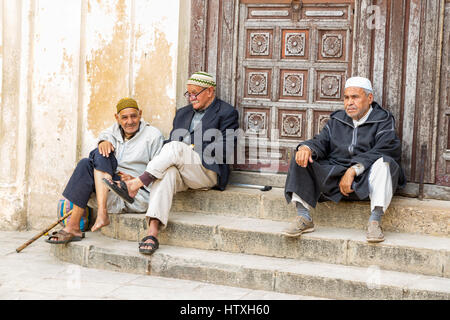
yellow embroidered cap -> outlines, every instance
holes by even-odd
[[[138,104],[137,104],[136,100],[135,100],[131,98],[122,98],[118,103],[116,107],[118,113],[123,110],[127,108],[133,108],[139,110]]]

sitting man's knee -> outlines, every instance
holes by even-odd
[[[391,180],[391,178],[390,167],[389,162],[385,161],[383,157],[380,158],[374,162],[370,169],[369,182],[369,183],[373,183],[376,179],[378,181],[387,180]]]
[[[373,163],[372,168],[373,170],[377,169],[381,170],[385,169],[389,169],[389,162],[384,160],[384,159],[385,158],[381,157]]]
[[[166,143],[163,148],[176,150],[177,151],[181,150],[186,144],[184,142],[178,141],[172,141],[167,143]]]
[[[177,177],[179,175],[179,171],[175,166],[171,166],[165,171],[164,176],[162,179],[162,180],[173,179]]]
[[[82,159],[78,162],[77,167],[84,168],[90,168],[92,165],[91,160],[88,158],[84,158]]]
[[[191,148],[188,145],[183,142],[177,141],[173,141],[164,145],[160,153],[161,155],[165,155],[176,156],[177,159],[182,159],[184,160],[179,160],[185,163],[189,163],[189,157],[187,158],[185,157],[190,155],[190,153],[186,151]]]
[[[94,160],[100,158],[106,158],[100,152],[98,148],[95,148],[90,152],[89,157],[90,158]],[[114,157],[114,151],[111,151],[108,156],[108,158],[110,158]]]

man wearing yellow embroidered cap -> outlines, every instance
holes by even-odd
[[[220,190],[224,190],[227,184],[230,171],[227,161],[234,152],[235,140],[235,131],[238,127],[238,112],[229,104],[216,97],[215,91],[216,85],[213,75],[203,72],[196,72],[188,79],[186,97],[190,104],[178,110],[173,121],[173,128],[159,155],[149,162],[144,173],[137,178],[125,181],[125,187],[107,179],[103,182],[114,192],[127,201],[133,202],[137,191],[143,186],[151,186],[150,203],[146,214],[148,226],[146,235],[139,244],[139,252],[146,254],[152,254],[159,246],[157,235],[167,224],[174,194],[189,189],[209,189],[214,187]]]
[[[73,204],[72,214],[64,229],[50,236],[47,242],[54,244],[64,243],[81,240],[82,234],[80,227],[80,221],[87,206],[97,209],[97,218],[90,231],[95,231],[110,224],[108,213],[119,213],[123,211],[134,212],[145,212],[148,206],[149,190],[142,188],[136,195],[136,201],[132,204],[127,203],[113,193],[108,194],[108,190],[101,180],[105,178],[123,181],[141,175],[145,170],[147,163],[153,159],[161,150],[163,143],[163,137],[160,131],[142,119],[142,112],[133,98],[125,98],[120,100],[116,106],[115,118],[117,122],[107,129],[100,133],[98,140],[98,147],[90,152],[89,158],[80,159],[62,195]]]
[[[341,199],[354,200],[363,200],[370,199],[371,209],[366,238],[368,242],[380,242],[384,240],[384,235],[381,228],[381,217],[387,209],[397,186],[404,186],[406,180],[400,165],[401,143],[395,132],[395,120],[391,113],[380,106],[374,101],[372,85],[369,79],[361,77],[352,77],[346,81],[344,96],[344,110],[335,111],[330,115],[330,119],[320,133],[312,139],[300,143],[297,148],[297,152],[291,161],[285,186],[285,196],[288,203],[292,202],[296,203],[297,215],[296,220],[282,232],[286,235],[292,237],[314,231],[314,225],[310,213],[310,209],[315,207],[318,201],[331,200],[338,203]]]

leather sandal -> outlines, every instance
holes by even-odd
[[[159,242],[156,237],[152,236],[145,236],[139,243],[139,251],[140,253],[150,255],[154,253],[159,247]],[[148,242],[144,242],[148,240],[153,240],[154,242],[155,243]],[[143,248],[141,247],[147,247],[145,246],[151,247],[151,249]]]
[[[48,236],[50,237],[44,241],[48,242],[46,243],[55,244],[66,244],[70,242],[80,241],[85,237],[85,233],[83,231],[82,236],[77,236],[65,231],[63,229],[54,232]],[[58,240],[51,240],[52,238],[56,238]]]
[[[128,189],[124,181],[120,180],[120,188],[114,181],[108,180],[110,179],[103,178],[103,183],[112,191],[120,197],[125,201],[131,204],[134,202],[134,198],[130,197],[128,193]]]

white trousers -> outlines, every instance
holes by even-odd
[[[147,166],[146,171],[158,179],[151,184],[150,191],[149,206],[146,214],[147,220],[154,217],[160,221],[160,230],[164,229],[167,225],[169,214],[172,204],[173,196],[178,192],[184,191],[189,188],[194,189],[209,189],[213,187],[217,184],[217,173],[211,170],[205,168],[202,164],[200,156],[191,147],[184,143],[175,141],[165,144],[158,155],[152,159]]]
[[[392,181],[388,162],[384,162],[382,157],[380,158],[371,166],[369,176],[369,195],[371,206],[372,212],[376,206],[382,207],[384,212],[386,211],[392,199],[393,194]],[[292,198],[292,202],[300,202],[303,206],[309,210],[312,210],[311,206],[301,199],[297,194],[293,193]]]

